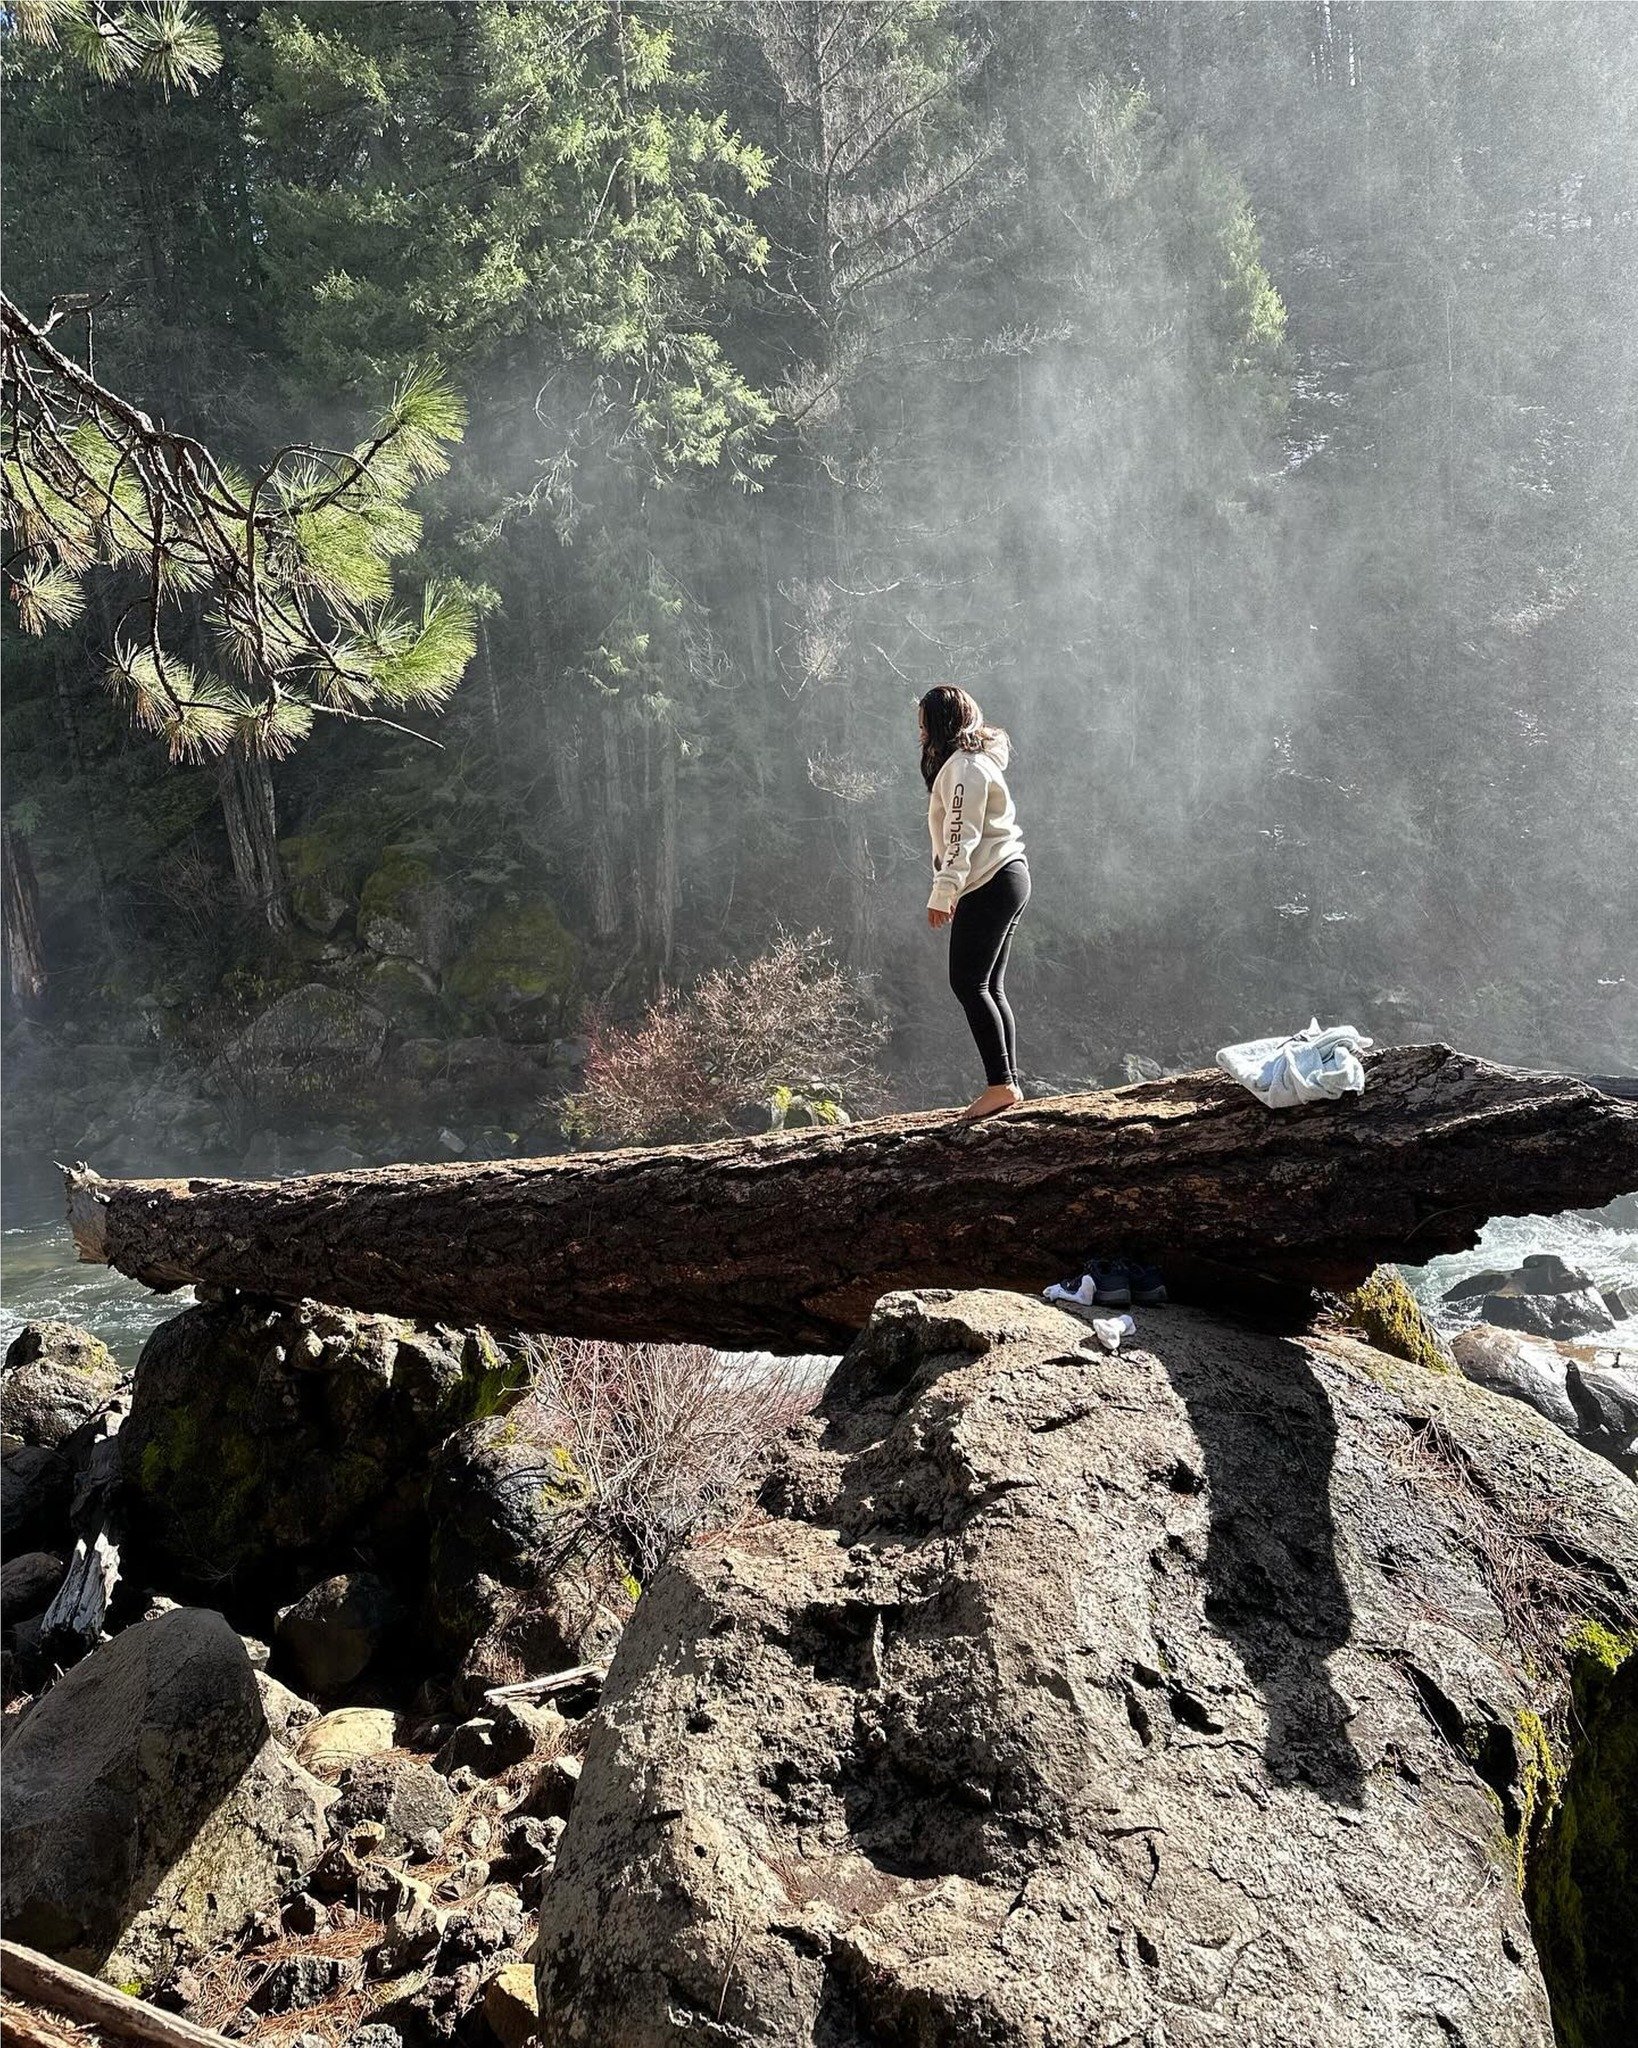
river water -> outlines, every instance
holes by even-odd
[[[162,1297],[104,1267],[79,1264],[62,1213],[55,1175],[45,1179],[8,1182],[0,1222],[0,1346],[8,1345],[24,1321],[54,1318],[77,1323],[102,1338],[125,1368],[132,1368],[149,1331],[192,1301],[188,1290]],[[1605,1211],[1544,1218],[1497,1218],[1488,1223],[1475,1250],[1436,1259],[1424,1267],[1403,1269],[1417,1294],[1431,1310],[1454,1282],[1486,1267],[1513,1268],[1530,1252],[1556,1253],[1589,1273],[1600,1286],[1638,1285],[1638,1198],[1626,1197]]]

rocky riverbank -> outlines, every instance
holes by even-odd
[[[1638,1490],[1563,1423],[1462,1379],[1441,1336],[1388,1274],[1305,1335],[1179,1309],[1143,1311],[1136,1345],[1106,1358],[1076,1317],[1007,1293],[891,1295],[767,1469],[756,1504],[720,1493],[709,1532],[653,1572],[525,1351],[467,1331],[236,1297],[184,1309],[150,1337],[133,1381],[84,1332],[35,1328],[6,1366],[6,1932],[218,2029],[283,2048],[523,2048],[523,2042],[1054,2043],[1116,2032],[1173,2042],[1548,2044],[1555,2011],[1576,2003],[1582,2048],[1614,2048],[1633,2004],[1634,1901],[1609,1820],[1630,1800],[1638,1605]]]

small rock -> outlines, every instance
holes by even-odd
[[[441,1832],[435,1828],[429,1828],[418,1834],[410,1845],[410,1853],[424,1860],[434,1860],[442,1854],[443,1840]]]
[[[269,1726],[276,1738],[287,1743],[293,1742],[305,1728],[318,1718],[320,1711],[318,1707],[268,1675],[265,1671],[256,1671],[256,1680]]]
[[[532,1788],[520,1809],[523,1813],[542,1818],[555,1816],[566,1820],[579,1782],[582,1767],[579,1757],[565,1754],[557,1756],[547,1763],[537,1775]]]
[[[356,1707],[339,1709],[320,1716],[304,1730],[296,1747],[299,1761],[318,1776],[333,1782],[347,1767],[362,1758],[375,1756],[394,1748],[397,1718],[389,1709]]]
[[[149,1995],[150,2002],[163,2010],[178,2013],[185,2013],[198,2005],[203,1994],[203,1987],[197,1975],[190,1969],[183,1967],[170,1972]]]
[[[362,1864],[347,1846],[339,1842],[329,1845],[310,1874],[309,1883],[314,1891],[327,1898],[350,1896],[356,1892]]]
[[[0,1625],[11,1626],[20,1620],[40,1614],[49,1604],[64,1576],[66,1566],[62,1556],[46,1551],[30,1551],[8,1558],[0,1570]]]
[[[539,2012],[535,1973],[531,1964],[507,1964],[486,1984],[482,2004],[483,2018],[503,2048],[524,2048],[539,2029]]]
[[[387,1919],[383,1939],[375,1952],[373,1966],[378,1975],[396,1975],[425,1961],[439,1948],[448,1915],[435,1905],[431,1886],[406,1878],[399,1901]]]
[[[290,2044],[290,2048],[329,2048],[329,2044],[325,2036],[312,2032],[303,2032],[294,2036]]]
[[[560,1744],[569,1724],[551,1707],[542,1708],[527,1702],[501,1702],[490,1711],[464,1722],[452,1731],[433,1760],[435,1768],[448,1776],[464,1765],[480,1778],[487,1778]]]
[[[241,1640],[253,1669],[259,1672],[265,1672],[271,1656],[270,1646],[259,1639],[248,1635],[241,1635]]]
[[[510,1947],[522,1930],[525,1915],[517,1895],[505,1886],[489,1886],[449,1916],[438,1952],[438,1972],[443,1975],[468,1963],[485,1961],[499,1950]]]
[[[1601,1298],[1613,1321],[1620,1322],[1638,1317],[1638,1285],[1623,1284],[1618,1286],[1603,1289]]]
[[[371,2021],[357,2028],[348,2036],[344,2048],[404,2048],[404,2037],[397,2029],[381,2021]]]
[[[458,1806],[448,1783],[427,1765],[409,1757],[366,1758],[350,1766],[342,1775],[339,1794],[331,1815],[332,1825],[338,1835],[372,1821],[380,1824],[383,1842],[389,1854],[401,1853],[431,1830],[442,1834],[454,1818]]]
[[[555,1817],[543,1818],[518,1814],[504,1824],[501,1837],[501,1854],[494,1866],[504,1874],[520,1876],[555,1862],[557,1846],[565,1827],[564,1821]]]
[[[380,1645],[396,1614],[396,1600],[384,1582],[372,1573],[339,1574],[319,1584],[278,1614],[274,1638],[282,1656],[288,1660],[303,1688],[323,1698],[341,1691],[361,1675]]]
[[[383,1919],[395,1911],[413,1891],[425,1888],[386,1861],[372,1860],[361,1868],[356,1889],[356,1901],[361,1910]]]
[[[317,1932],[320,1926],[329,1924],[326,1907],[312,1893],[302,1892],[286,1903],[281,1916],[284,1930],[290,1934],[309,1936]]]
[[[250,2006],[255,2012],[279,2014],[305,2009],[350,1988],[356,1977],[356,1958],[303,1953],[282,1957],[271,1964],[251,1995]]]
[[[463,1894],[472,1894],[482,1889],[489,1881],[488,1863],[481,1857],[469,1857],[462,1860],[458,1866],[458,1873]]]

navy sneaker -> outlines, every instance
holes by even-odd
[[[1140,1305],[1154,1305],[1166,1303],[1168,1299],[1166,1287],[1159,1269],[1153,1266],[1138,1265],[1129,1269],[1129,1277],[1133,1300]]]
[[[1129,1307],[1133,1298],[1128,1266],[1122,1261],[1094,1261],[1089,1262],[1087,1270],[1095,1285],[1098,1306]]]

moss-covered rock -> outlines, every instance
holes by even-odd
[[[1436,1372],[1447,1373],[1457,1370],[1452,1353],[1395,1267],[1379,1266],[1362,1285],[1344,1298],[1343,1319],[1347,1327],[1359,1331],[1378,1350]]]
[[[6,1352],[4,1372],[0,1377],[0,1430],[24,1443],[56,1450],[103,1411],[119,1390],[122,1376],[110,1351],[97,1337],[73,1324],[58,1320],[26,1323]]]
[[[445,988],[474,1009],[485,1013],[504,1014],[530,1007],[545,1007],[559,1015],[573,990],[578,956],[574,940],[562,924],[553,906],[542,897],[520,903],[491,910],[477,925],[469,944],[445,975]]]
[[[279,854],[290,885],[291,908],[298,922],[311,932],[324,937],[335,931],[352,909],[360,879],[377,859],[379,843],[361,829],[358,812],[334,807],[323,812],[302,832],[279,841]]]
[[[1571,1638],[1575,1716],[1579,1739],[1530,1863],[1526,1899],[1561,2048],[1624,2048],[1638,2037],[1638,1654],[1638,1638],[1590,1622],[1581,1624]]]
[[[445,1022],[445,1006],[439,996],[437,981],[430,971],[412,959],[396,956],[378,956],[365,962],[353,985],[364,1001],[387,1017],[393,1026],[406,1038],[436,1037]]]
[[[243,1299],[187,1311],[156,1329],[138,1361],[131,1415],[118,1437],[122,1466],[133,1495],[133,1533],[152,1562],[182,1585],[254,1587],[272,1600],[292,1597],[332,1570],[371,1558],[395,1573],[424,1542],[424,1479],[428,1459],[443,1439],[473,1416],[496,1412],[520,1387],[523,1369],[484,1333],[413,1325],[306,1303],[289,1310]]]
[[[346,1065],[369,1071],[379,1064],[388,1026],[382,1013],[344,990],[311,981],[291,990],[267,1006],[228,1052],[228,1060],[242,1066],[258,1062],[308,1068],[318,1065],[328,1069]]]
[[[444,1652],[461,1663],[459,1700],[475,1709],[485,1687],[532,1672],[558,1668],[610,1647],[632,1605],[628,1567],[593,1513],[592,1488],[540,1405],[528,1399],[500,1413],[474,1420],[449,1438],[437,1454],[427,1491],[432,1538],[426,1609],[428,1631]]]
[[[8,1936],[139,1991],[167,1970],[237,1936],[247,1917],[305,1878],[323,1849],[329,1789],[294,1763],[272,1739],[257,1680],[241,1640],[219,1613],[179,1608],[130,1627],[101,1646],[48,1690],[7,1744],[4,1828],[4,1922]]]
[[[359,897],[358,934],[365,946],[378,955],[398,957],[438,968],[447,956],[454,921],[452,903],[427,860],[403,847],[389,847],[363,884]]]

